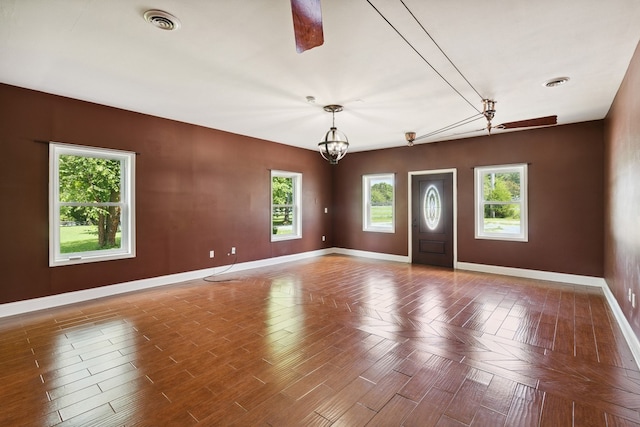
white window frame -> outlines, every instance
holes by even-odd
[[[396,189],[394,173],[382,173],[378,174],[373,174],[363,175],[363,231],[372,232],[391,233],[395,233],[395,193]],[[373,223],[371,216],[372,209],[370,188],[376,183],[390,180],[393,188],[392,213],[392,217],[391,224],[385,226]]]
[[[49,150],[50,167],[49,188],[49,263],[51,267],[86,263],[131,258],[136,257],[135,237],[135,153],[124,151],[51,142]],[[110,205],[103,203],[60,202],[59,161],[61,155],[70,155],[118,160],[122,161],[121,174],[121,201],[116,203],[121,208],[121,248],[62,254],[60,250],[60,206],[83,206]]]
[[[484,166],[475,168],[475,239],[483,239],[528,242],[528,171],[527,164],[512,164],[508,165]],[[484,200],[483,176],[492,173],[513,173],[515,172],[520,173],[520,200],[504,202],[503,204],[520,204],[520,233],[515,233],[485,232],[484,219],[484,209],[486,204],[502,204],[503,203],[493,201],[488,202]]]
[[[272,242],[289,240],[302,238],[302,209],[301,205],[302,197],[302,173],[276,170],[272,170],[270,178],[270,204],[271,208],[269,213],[270,217],[270,234]],[[291,204],[283,205],[274,205],[273,200],[273,178],[276,177],[291,178],[293,181],[293,200]],[[293,208],[293,212],[292,225],[293,229],[291,234],[279,235],[273,233],[273,214],[274,208],[279,206],[284,207],[289,206]]]

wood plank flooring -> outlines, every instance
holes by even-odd
[[[334,255],[272,267],[218,276],[215,283],[199,280],[13,317],[0,320],[0,426],[228,426],[546,426],[640,426],[640,373],[600,289]]]

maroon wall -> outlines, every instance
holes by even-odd
[[[0,84],[0,143],[3,150],[0,160],[0,188],[3,198],[0,220],[3,231],[3,243],[0,247],[0,303],[15,301],[146,278],[230,264],[231,258],[225,256],[232,245],[238,248],[238,263],[331,247],[331,216],[323,213],[323,208],[331,205],[331,167],[315,152],[191,125]],[[33,140],[53,141],[134,151],[138,153],[136,183],[137,257],[132,259],[50,268],[48,264],[48,145]],[[303,239],[270,243],[270,168],[303,173]],[[211,249],[217,254],[213,260],[208,257]],[[326,242],[321,241],[322,234],[328,237]]]
[[[349,154],[340,163],[334,174],[334,246],[339,247],[401,255],[408,255],[407,207],[408,172],[450,168],[457,168],[458,181],[458,261],[602,277],[603,271],[603,121],[590,122],[459,140]],[[529,241],[525,243],[474,239],[474,177],[473,170],[475,166],[508,164],[529,162]],[[396,173],[396,234],[362,232],[362,174],[385,173]]]
[[[640,337],[640,156],[640,45],[639,43],[627,72],[605,121],[605,210],[606,214],[605,233],[605,278],[636,335]],[[628,300],[628,289],[632,290],[638,299],[635,309]]]
[[[0,260],[3,277],[0,287],[0,303],[228,264],[226,254],[231,246],[238,247],[238,263],[313,250],[331,246],[407,256],[407,173],[411,171],[458,168],[458,261],[595,276],[603,276],[603,150],[604,122],[598,121],[483,137],[348,154],[336,167],[330,167],[316,152],[0,84],[0,140],[5,153],[0,159],[0,188],[4,197],[0,220],[5,231]],[[48,146],[33,140],[54,141],[137,151],[137,258],[54,268],[48,268]],[[473,239],[473,166],[529,162],[529,243],[505,242]],[[269,242],[269,169],[303,172],[303,239],[273,243]],[[362,232],[362,174],[396,172],[396,230],[395,234]],[[210,249],[217,251],[214,260],[207,258]],[[322,213],[329,206],[329,215]]]

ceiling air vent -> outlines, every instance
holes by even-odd
[[[156,27],[161,29],[170,31],[179,29],[181,25],[179,20],[174,16],[166,12],[158,10],[148,10],[143,15],[145,20],[150,23]]]
[[[543,85],[543,86],[548,87],[556,87],[564,84],[569,81],[569,77],[559,77],[546,81]]]

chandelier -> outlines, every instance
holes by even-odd
[[[346,155],[349,145],[346,135],[338,130],[335,126],[335,113],[343,110],[342,105],[326,105],[324,110],[332,113],[332,126],[329,131],[325,134],[324,140],[317,145],[323,158],[331,164],[335,164]]]

